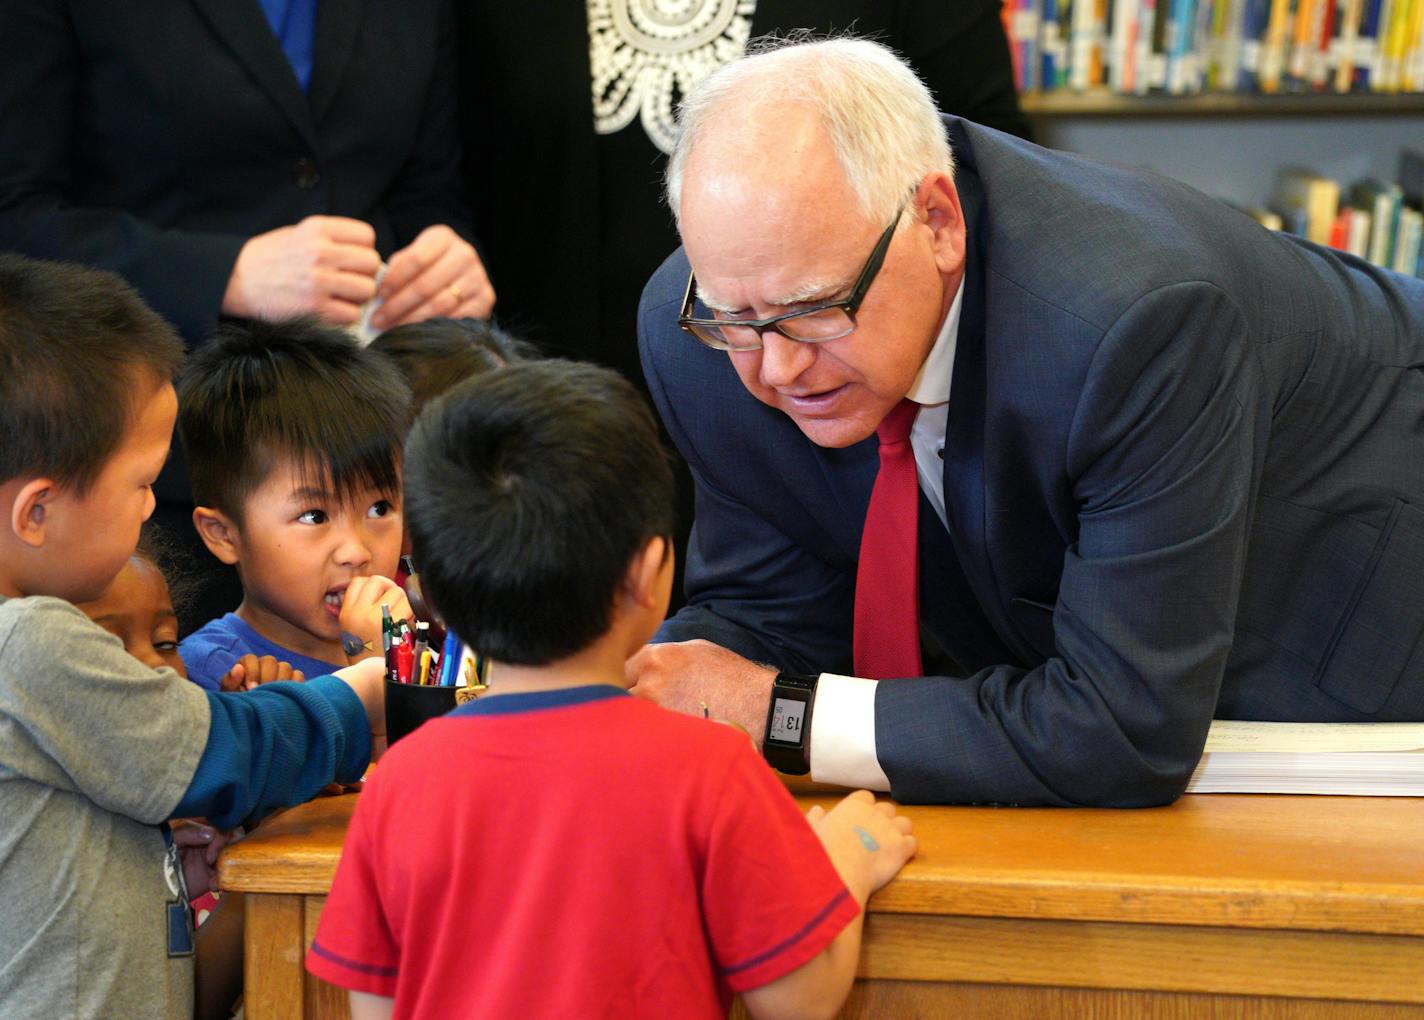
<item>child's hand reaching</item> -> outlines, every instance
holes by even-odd
[[[384,663],[380,658],[368,658],[337,671],[334,675],[348,684],[360,699],[366,711],[372,736],[372,761],[378,759],[385,749],[386,743],[385,718],[385,685],[386,681]]]
[[[845,797],[828,812],[818,805],[807,811],[807,820],[822,843],[843,881],[863,907],[870,895],[886,884],[916,852],[917,844],[910,819],[897,814],[895,805],[887,801],[876,802],[870,791],[860,790]]]
[[[226,692],[247,691],[264,684],[276,681],[288,681],[303,682],[305,678],[302,671],[294,669],[290,663],[278,660],[272,656],[258,656],[249,653],[241,658],[220,681],[220,690]]]
[[[200,819],[174,819],[169,823],[182,865],[185,884],[190,898],[197,899],[207,892],[218,892],[216,863],[221,850],[232,839],[232,832],[223,832],[206,824]]]
[[[388,605],[392,620],[413,619],[413,613],[405,592],[391,579],[377,575],[354,577],[344,593],[339,620],[341,631],[354,635],[364,643],[365,649],[349,656],[349,661],[353,663],[365,658],[382,655],[382,622],[381,605]]]

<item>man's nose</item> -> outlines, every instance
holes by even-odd
[[[814,345],[794,341],[771,329],[764,332],[760,372],[762,384],[774,388],[784,388],[794,383],[814,362],[816,353]]]

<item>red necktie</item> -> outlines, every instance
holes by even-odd
[[[916,677],[923,675],[920,653],[918,615],[918,486],[915,459],[909,436],[919,405],[905,398],[886,417],[878,427],[880,466],[873,488],[862,536],[855,593],[854,630],[854,667],[857,675],[865,678]]]

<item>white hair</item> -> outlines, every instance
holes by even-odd
[[[805,103],[819,113],[838,161],[864,215],[874,220],[889,220],[914,186],[928,173],[955,169],[945,130],[930,93],[911,68],[891,50],[870,40],[846,37],[812,42],[756,40],[745,56],[718,69],[691,91],[680,105],[681,131],[666,170],[666,199],[679,224],[683,177],[689,155],[709,128],[722,127],[724,118],[734,126],[756,125],[758,115],[788,103]],[[775,159],[775,152],[747,152],[746,161]]]

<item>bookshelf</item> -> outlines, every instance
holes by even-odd
[[[1395,180],[1400,152],[1407,147],[1424,150],[1424,94],[1273,95],[1213,93],[1185,96],[1126,96],[1107,92],[1059,92],[1025,94],[1021,101],[1040,144],[1123,165],[1143,167],[1184,182],[1208,194],[1246,205],[1266,205],[1280,167],[1303,166],[1346,184],[1369,176]]]
[[[1068,118],[1151,118],[1164,117],[1193,118],[1213,116],[1273,117],[1370,116],[1424,117],[1424,93],[1277,94],[1273,95],[1220,92],[1191,95],[1124,95],[1106,90],[1071,92],[1028,93],[1021,98],[1022,110],[1032,118],[1045,122]],[[1420,122],[1410,140],[1417,144],[1424,144],[1424,122]]]

